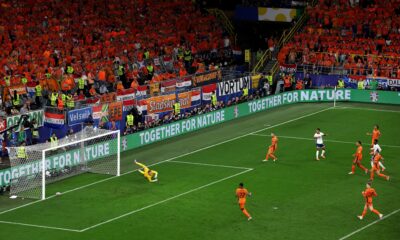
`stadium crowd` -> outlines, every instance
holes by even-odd
[[[0,18],[0,69],[2,96],[2,115],[18,114],[47,105],[62,108],[73,108],[77,102],[94,102],[104,93],[151,84],[174,78],[215,69],[222,63],[228,64],[230,57],[226,50],[230,48],[230,42],[213,16],[203,13],[191,1],[181,0],[170,2],[156,0],[142,1],[135,0],[129,1],[106,0],[98,1],[88,0],[84,1],[24,0],[20,1],[3,2],[0,6],[2,14]],[[26,88],[27,92],[20,90]]]
[[[370,74],[375,76],[400,78],[400,2],[396,0],[389,0],[385,1],[375,0],[362,0],[358,1],[336,0],[320,0],[316,6],[307,8],[309,19],[302,31],[295,35],[292,41],[284,46],[279,52],[278,59],[280,63],[308,65],[314,65],[329,68],[343,68],[347,70],[349,74],[358,75],[365,75]]]

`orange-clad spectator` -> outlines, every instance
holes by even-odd
[[[121,81],[118,81],[116,87],[117,92],[119,90],[124,90],[124,87]]]
[[[188,74],[185,68],[183,67],[182,66],[179,70],[179,75],[180,77],[184,77],[184,76],[188,75]]]
[[[132,79],[134,80],[131,82],[130,88],[133,88],[134,90],[138,90],[137,89],[139,85],[136,79]]]
[[[98,73],[98,80],[102,81],[106,81],[106,72],[104,70],[100,70]]]
[[[93,97],[97,95],[96,89],[95,89],[94,85],[92,85],[89,91],[90,96]]]

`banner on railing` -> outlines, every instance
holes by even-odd
[[[170,95],[166,95],[153,97],[146,99],[147,105],[147,113],[150,114],[166,112],[171,111],[173,110],[173,106],[176,100],[176,95],[174,94],[168,94]]]
[[[123,110],[123,103],[121,102],[113,102],[108,104],[108,110],[109,120],[112,121],[117,121],[122,120]]]
[[[221,71],[220,70],[216,70],[210,72],[197,74],[194,76],[193,77],[193,81],[196,86],[202,86],[222,79]]]
[[[19,85],[15,86],[9,87],[9,92],[12,96],[14,95],[14,91],[17,91],[18,94],[21,95],[27,94],[26,87],[23,85]]]
[[[192,86],[192,76],[187,76],[189,77],[184,77],[184,78],[177,81],[176,83],[176,87],[179,91],[179,89],[188,88]]]
[[[217,85],[215,84],[212,84],[204,86],[202,88],[202,100],[205,101],[209,101],[211,100],[211,96],[214,91],[216,91]]]
[[[129,88],[129,89],[122,90],[118,90],[116,98],[117,101],[124,101],[131,100],[135,99],[135,90],[133,88]]]
[[[114,102],[116,100],[116,96],[117,96],[115,92],[111,92],[113,93],[106,93],[102,95],[101,94],[100,102],[103,103],[107,103]]]
[[[250,76],[246,76],[241,78],[229,80],[217,83],[218,95],[220,97],[240,93],[246,88],[249,90],[251,89],[251,78]]]
[[[136,93],[136,97],[139,98],[139,97],[143,97],[147,96],[147,86],[145,85],[141,86],[138,86]]]
[[[73,110],[68,111],[67,117],[68,123],[68,125],[72,125],[82,123],[86,121],[93,112],[92,111],[92,107],[86,107],[84,108]]]
[[[295,73],[297,70],[297,65],[295,64],[288,64],[280,63],[279,68],[280,66],[280,71],[286,73]]]
[[[184,93],[180,93],[178,94],[178,98],[179,100],[181,109],[183,109],[190,108],[191,106],[191,92],[182,92]]]
[[[45,118],[44,119],[44,125],[51,128],[62,128],[65,124],[65,115],[64,110],[63,110],[56,108],[50,107],[46,107],[44,113]]]
[[[37,111],[32,111],[25,114],[29,116],[29,121],[31,121],[35,118],[39,127],[43,126],[44,122],[44,111],[42,110],[35,110]],[[19,121],[22,115],[14,115],[16,116],[11,116],[7,117],[6,122],[7,120],[6,126],[10,126],[9,127],[16,125]],[[19,131],[20,130],[19,127],[15,129],[15,131]]]
[[[177,81],[174,79],[172,80],[163,81],[161,84],[161,91],[162,93],[175,92],[176,90],[176,85]]]
[[[92,107],[93,119],[98,125],[98,122],[108,122],[109,120],[108,115],[109,117],[108,110],[108,104],[101,104]]]

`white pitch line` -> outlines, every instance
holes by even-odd
[[[182,154],[178,156],[167,159],[147,166],[153,166],[176,159],[187,156],[192,154],[224,144],[256,133],[276,127],[289,123],[308,117],[333,109],[335,107],[330,107],[308,114],[286,121],[255,131],[233,138],[214,144],[193,151],[188,153]],[[114,176],[101,180],[76,188],[63,192],[63,195],[78,190],[83,189],[90,186],[117,178],[119,176]],[[58,195],[52,195],[43,200],[33,202],[14,208],[1,212],[0,211],[0,215],[5,214],[3,213],[9,212],[37,203],[56,197]],[[137,170],[132,170],[121,174],[120,176],[128,175],[140,169],[135,169]]]
[[[202,189],[218,183],[232,178],[245,173],[246,173],[253,170],[252,169],[248,169],[241,172],[221,179],[207,184],[193,189],[183,193],[174,196],[155,203],[149,205],[142,208],[138,209],[132,211],[119,216],[102,222],[91,226],[81,230],[78,232],[84,232],[86,231],[100,226],[111,222],[125,217],[133,214],[147,209],[161,204],[166,202],[180,197],[191,193]]]
[[[57,230],[67,231],[74,232],[80,232],[80,230],[64,228],[57,227],[45,226],[40,225],[30,224],[15,222],[4,221],[0,221],[0,223],[15,225],[25,226],[32,227],[48,229]]]
[[[361,110],[370,111],[387,112],[400,113],[400,111],[396,110],[384,109],[380,109],[366,108],[350,107],[340,106],[336,106],[335,109],[348,109]]]
[[[400,211],[400,209],[398,209],[386,215],[381,219],[376,220],[365,226],[356,230],[349,234],[339,239],[339,240],[343,240],[348,238],[359,232],[360,232],[365,229],[385,219],[391,216],[392,215],[393,215]]]
[[[315,139],[311,138],[298,137],[290,136],[282,136],[276,135],[280,138],[296,139],[301,140],[315,141]],[[338,143],[351,144],[355,144],[356,141],[353,142],[345,141],[336,140],[324,139],[325,142],[333,142]],[[398,145],[380,145],[380,146],[396,148],[400,148],[400,146]],[[264,134],[251,134],[254,136],[270,137],[270,135]]]
[[[193,162],[179,161],[175,161],[171,160],[173,161],[169,161],[167,162],[176,163],[184,164],[197,165],[203,166],[216,167],[229,168],[236,169],[253,170],[253,168],[241,167],[237,166],[221,165],[210,164],[202,163]]]

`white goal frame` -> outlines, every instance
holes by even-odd
[[[74,145],[85,142],[86,141],[91,140],[102,137],[114,134],[117,134],[117,175],[115,176],[120,176],[120,131],[118,130],[114,130],[116,131],[113,131],[101,134],[87,138],[72,142],[52,147],[49,148],[42,151],[42,193],[41,200],[47,199],[46,198],[46,152],[47,152],[72,145]]]

